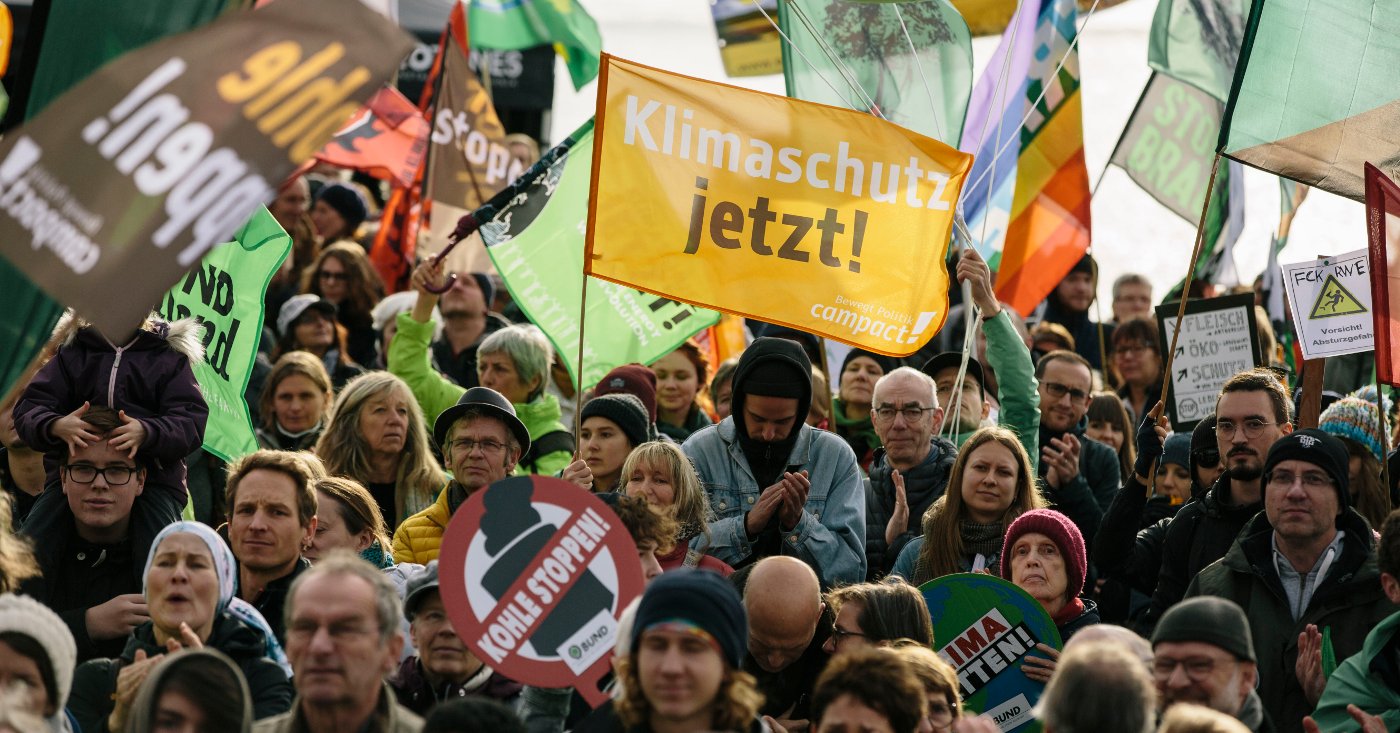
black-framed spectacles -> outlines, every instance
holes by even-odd
[[[1213,469],[1219,464],[1220,456],[1218,449],[1201,449],[1191,453],[1192,459],[1195,465],[1200,468]]]
[[[1087,400],[1089,396],[1089,392],[1079,389],[1070,387],[1059,383],[1046,381],[1041,380],[1041,384],[1050,397],[1057,400],[1062,398],[1068,394],[1073,402],[1079,403]]]
[[[128,483],[137,470],[133,467],[120,465],[101,468],[87,464],[75,464],[66,467],[70,480],[82,484],[89,484],[95,481],[100,474],[109,486],[120,486]]]
[[[835,624],[832,624],[831,635],[834,643],[839,643],[844,639],[848,637],[868,637],[868,635],[860,632],[849,631],[841,628]]]
[[[924,413],[938,409],[937,407],[906,406],[901,408],[896,408],[887,406],[883,406],[873,409],[873,414],[881,420],[886,422],[893,421],[896,415],[902,415],[907,423],[912,423],[919,421]]]

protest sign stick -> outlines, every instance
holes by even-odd
[[[1390,447],[1388,436],[1389,432],[1387,427],[1385,403],[1382,388],[1382,384],[1379,377],[1379,369],[1373,365],[1373,377],[1377,396],[1378,426],[1380,445]],[[1392,486],[1389,474],[1389,460],[1381,460],[1383,488]]]
[[[1321,394],[1323,390],[1323,380],[1326,358],[1303,360],[1302,389],[1296,428],[1317,428],[1321,409]]]
[[[581,432],[582,409],[584,398],[585,388],[583,381],[585,372],[584,365],[584,351],[586,323],[587,294],[589,287],[589,276],[585,273],[583,279],[583,285],[581,295],[580,315],[578,323],[579,330],[577,363],[578,383],[575,398],[575,416],[573,433],[576,441]]]
[[[1163,370],[1160,394],[1167,395],[1172,371],[1172,365],[1184,316],[1196,265],[1201,253],[1203,244],[1205,223],[1221,157],[1218,151],[1214,157],[1198,224],[1193,252],[1188,263],[1188,271],[1182,285],[1181,296],[1177,317],[1173,329],[1171,344],[1167,354]]]

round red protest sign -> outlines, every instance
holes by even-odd
[[[618,633],[618,619],[624,608],[641,593],[644,582],[635,544],[617,516],[594,495],[558,478],[534,476],[507,478],[475,493],[456,511],[444,535],[439,561],[442,598],[459,636],[490,668],[518,682],[541,687],[578,687],[586,699],[602,699],[593,682],[606,673]]]

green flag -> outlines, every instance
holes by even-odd
[[[1363,163],[1370,162],[1390,172],[1400,165],[1400,88],[1395,70],[1400,69],[1400,15],[1390,3],[1373,0],[1257,0],[1252,9],[1219,140],[1222,153],[1241,162],[1358,201],[1364,201]]]
[[[167,319],[195,317],[204,323],[205,360],[194,365],[194,372],[210,410],[204,438],[204,449],[228,462],[258,449],[244,396],[263,330],[265,292],[271,279],[290,251],[293,242],[264,206],[260,208],[235,236],[235,241],[216,246],[205,255],[200,264],[166,294],[158,310]]]
[[[1227,99],[1250,7],[1250,0],[1160,0],[1149,34],[1149,64],[1153,69],[1188,83],[1223,102]]]
[[[526,189],[511,199],[480,231],[489,255],[517,304],[550,339],[576,384],[592,385],[614,367],[633,362],[648,364],[673,350],[692,335],[718,322],[720,314],[605,281],[587,278],[588,296],[583,321],[583,365],[578,364],[581,298],[585,280],[583,265],[593,146],[593,124],[591,120],[570,136],[571,150],[540,173]]]
[[[502,49],[524,49],[546,44],[553,44],[558,54],[564,59],[574,85],[577,90],[598,76],[602,39],[595,21],[576,0],[471,0],[468,22],[471,48]]]
[[[877,108],[886,119],[907,128],[957,147],[972,89],[973,63],[970,29],[960,14],[945,0],[922,0],[892,3],[851,2],[847,0],[788,0],[779,4],[779,25],[792,41],[782,45],[783,63],[788,96],[861,111]]]
[[[125,52],[155,40],[199,26],[215,18],[227,4],[227,0],[186,0],[175,4],[164,0],[133,0],[117,3],[100,0],[75,0],[51,4],[29,100],[26,117],[33,117],[48,103],[103,64]],[[0,395],[7,393],[45,342],[64,308],[46,295],[5,258],[0,256],[0,345]]]

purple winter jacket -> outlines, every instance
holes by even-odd
[[[152,318],[129,342],[115,347],[93,327],[83,326],[72,332],[51,361],[38,371],[13,409],[16,431],[28,446],[51,455],[61,455],[67,446],[49,433],[50,424],[89,402],[94,406],[109,406],[143,422],[147,435],[136,457],[148,465],[148,483],[186,490],[183,458],[202,445],[209,410],[195,378],[191,362],[203,359],[202,328],[193,318],[168,323]],[[57,482],[56,462],[46,458],[47,483]]]

